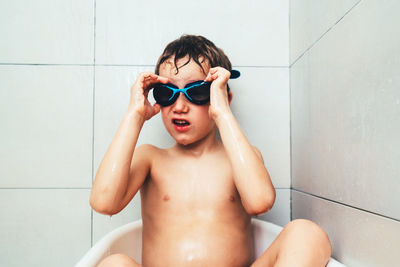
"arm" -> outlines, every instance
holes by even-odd
[[[212,82],[210,100],[210,107],[209,111],[210,115],[214,120],[220,132],[222,141],[233,169],[234,177],[234,181],[242,201],[243,206],[249,214],[256,215],[267,211],[272,208],[275,200],[275,190],[263,161],[261,154],[255,147],[251,146],[231,111],[229,105],[232,95],[227,95],[226,85],[230,75],[228,71],[220,67],[211,68],[206,80]]]
[[[111,215],[115,214],[122,210],[132,199],[144,182],[150,168],[150,160],[149,154],[151,151],[150,146],[142,146],[135,151],[135,147],[137,142],[140,131],[145,121],[156,115],[160,111],[160,107],[156,104],[152,106],[147,99],[149,89],[154,83],[161,82],[168,82],[168,78],[163,78],[151,73],[141,73],[131,89],[131,97],[129,106],[112,141],[101,162],[92,186],[90,197],[90,204],[94,210],[100,213]]]

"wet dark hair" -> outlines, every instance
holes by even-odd
[[[232,70],[232,66],[230,61],[223,51],[223,50],[215,46],[215,44],[206,38],[202,36],[198,35],[188,35],[186,34],[168,44],[162,54],[159,58],[157,64],[155,68],[155,72],[158,76],[160,67],[165,61],[174,56],[174,64],[176,69],[176,73],[178,73],[179,69],[177,65],[177,61],[187,56],[189,57],[187,62],[180,67],[184,66],[190,62],[190,60],[194,60],[202,69],[205,74],[204,68],[199,60],[200,57],[208,61],[210,67],[220,66],[230,71]]]

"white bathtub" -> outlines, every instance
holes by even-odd
[[[139,220],[120,227],[109,233],[96,243],[74,267],[94,267],[104,258],[111,254],[118,253],[123,253],[133,258],[139,263],[141,263],[142,233],[142,221]],[[283,228],[274,224],[253,218],[252,220],[253,232],[255,239],[255,253],[257,257],[262,254]],[[328,267],[344,267],[344,265],[331,258],[327,266]]]

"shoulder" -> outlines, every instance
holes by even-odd
[[[137,156],[153,156],[161,152],[162,149],[159,148],[153,145],[149,144],[143,144],[139,146],[135,149],[135,154],[137,154]]]
[[[149,144],[142,144],[136,148],[134,154],[134,158],[139,159],[146,159],[150,161],[163,154],[165,154],[165,149],[159,148],[153,145]]]
[[[163,149],[150,144],[144,144],[137,147],[134,152],[132,161],[131,166],[134,169],[140,169],[149,171],[155,167],[160,166],[160,163],[164,162],[168,156],[167,152],[168,153],[167,149]]]
[[[144,145],[137,146],[134,151],[132,161],[130,166],[134,169],[146,169],[151,168],[154,159],[158,158],[161,152],[161,149],[149,144],[142,144]]]

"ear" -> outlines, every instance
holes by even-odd
[[[232,92],[230,90],[228,93],[228,99],[230,105],[231,103],[233,96]]]

